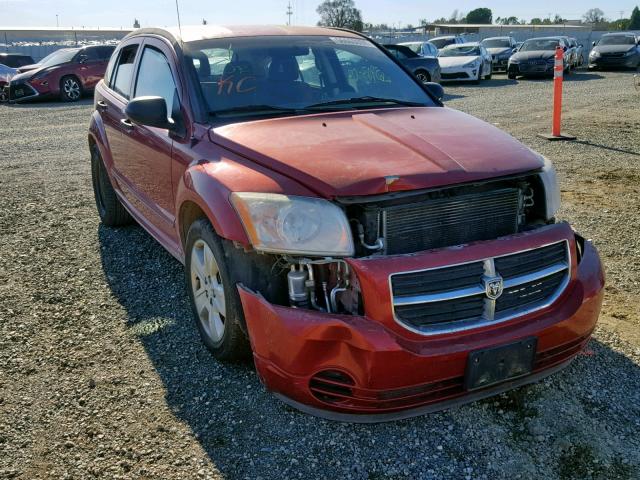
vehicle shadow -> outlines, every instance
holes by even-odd
[[[140,228],[135,226],[113,229],[100,226],[97,232],[104,276],[114,296],[127,313],[127,328],[144,347],[165,388],[167,407],[177,419],[187,425],[223,478],[310,478],[384,478],[379,474],[382,464],[373,467],[362,463],[361,454],[375,448],[385,448],[384,461],[401,471],[406,468],[406,457],[416,460],[404,478],[422,478],[422,472],[434,466],[426,451],[442,450],[441,444],[461,444],[459,452],[455,446],[446,447],[437,461],[458,470],[460,479],[470,451],[491,457],[480,437],[471,435],[477,419],[488,417],[493,434],[506,436],[521,429],[522,417],[516,412],[513,419],[497,407],[494,399],[444,412],[402,421],[373,425],[340,424],[304,415],[282,404],[262,387],[251,364],[223,364],[214,360],[200,342],[188,302],[182,266]],[[589,398],[595,385],[606,385],[611,398],[626,398],[629,394],[629,382],[610,382],[611,377],[633,379],[640,389],[640,370],[632,361],[598,342],[591,342],[596,355],[579,357],[565,372],[554,375],[553,384],[545,382],[533,387],[524,387],[511,395],[535,398],[526,388],[578,403],[579,408],[568,417],[567,423],[593,422],[595,416],[606,431],[614,431],[621,415],[630,422],[640,417],[640,406],[599,404],[600,400]],[[530,443],[526,433],[516,433],[522,437],[522,451],[526,451]],[[506,461],[494,459],[493,468],[507,468]],[[556,414],[544,420],[553,430]],[[407,435],[420,441],[405,442],[401,440]],[[564,417],[566,405],[560,407]],[[584,396],[585,408],[580,407]],[[442,425],[451,425],[449,431]]]
[[[22,103],[14,103],[6,102],[0,103],[0,105],[6,106],[10,108],[34,109],[43,108],[65,108],[76,106],[85,106],[93,104],[93,97],[87,97],[75,102],[64,102],[60,100],[52,99],[37,99]]]
[[[446,90],[442,100],[445,101],[464,98],[467,96],[463,95],[447,93],[449,92],[447,91]]]
[[[616,152],[623,153],[635,156],[640,156],[640,153],[637,151],[630,150],[611,146],[592,142],[583,140],[576,140],[573,142],[587,146],[593,147]]]

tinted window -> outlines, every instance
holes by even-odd
[[[608,35],[602,37],[598,44],[601,45],[631,45],[635,44],[635,37],[627,35]]]
[[[159,51],[152,47],[145,47],[140,64],[136,84],[135,93],[135,97],[146,96],[158,96],[164,98],[167,106],[167,111],[170,115],[173,110],[174,102],[176,95],[176,85],[168,62],[165,56]]]
[[[79,54],[79,57],[84,56],[86,57],[87,61],[96,61],[100,59],[99,53],[97,48],[86,48],[82,50],[81,50]]]
[[[113,90],[126,98],[130,98],[130,94],[131,82],[133,74],[133,69],[138,45],[132,45],[126,47],[121,50],[110,85]]]
[[[454,38],[444,38],[440,39],[436,39],[430,40],[432,44],[436,46],[436,48],[441,49],[449,45],[456,43]]]
[[[522,43],[524,44],[520,47],[520,51],[555,51],[556,47],[562,43],[556,39],[532,39]]]
[[[511,46],[511,43],[509,39],[488,39],[481,42],[484,47],[489,48],[507,48]]]
[[[16,68],[34,63],[33,59],[29,56],[13,55],[9,55],[0,57],[0,62],[9,67]]]
[[[112,54],[115,49],[115,46],[107,46],[105,47],[98,47],[98,54],[100,59],[104,61],[109,60]]]

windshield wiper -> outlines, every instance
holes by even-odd
[[[427,106],[427,105],[423,103],[400,100],[391,98],[385,98],[370,96],[363,96],[361,97],[352,97],[354,98],[336,100],[318,103],[306,106],[305,109],[318,109],[328,107],[348,105],[377,104],[392,104],[397,105],[418,107]]]
[[[244,115],[245,114],[249,115],[253,114],[257,115],[285,113],[301,113],[300,109],[270,105],[266,104],[261,104],[259,105],[250,105],[240,106],[219,110],[211,111],[210,114],[218,116],[226,116],[236,114]]]

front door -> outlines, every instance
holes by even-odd
[[[127,150],[120,155],[118,168],[128,184],[130,201],[154,227],[168,237],[175,236],[174,223],[175,219],[174,204],[171,176],[172,151],[173,141],[168,130],[159,128],[135,124],[126,118],[121,124],[123,125],[123,144]],[[146,96],[158,96],[165,99],[169,116],[179,104],[174,71],[161,42],[149,39],[145,41],[138,62],[137,75],[133,82],[131,98]]]

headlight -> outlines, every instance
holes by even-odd
[[[343,211],[337,206],[326,200],[313,198],[264,193],[232,193],[230,199],[240,218],[251,243],[256,250],[266,252],[321,256],[350,256],[354,254],[354,245],[348,221]]]
[[[463,65],[463,68],[470,68],[478,66],[479,62],[477,59]]]
[[[595,58],[600,57],[600,53],[598,51],[594,50],[592,50],[589,55],[591,58]]]
[[[630,56],[634,54],[634,50],[630,50],[623,55],[625,56]]]
[[[512,57],[509,60],[509,64],[518,64],[520,63],[519,60]]]
[[[45,69],[40,71],[31,77],[30,80],[36,80],[44,77],[49,74],[52,70],[50,67],[49,69]]]
[[[539,175],[542,181],[545,190],[546,208],[546,219],[549,220],[555,216],[560,207],[561,199],[560,190],[555,169],[550,161],[546,158],[544,158],[544,165],[542,171]]]

